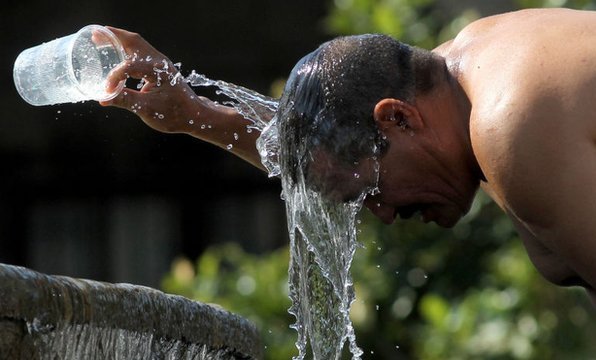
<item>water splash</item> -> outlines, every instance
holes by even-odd
[[[227,97],[231,100],[223,104],[234,108],[242,115],[251,122],[247,127],[247,132],[250,133],[254,130],[258,131],[262,134],[257,141],[257,146],[263,164],[267,170],[270,177],[280,176],[279,163],[277,156],[279,148],[278,141],[277,132],[275,127],[276,121],[271,121],[273,120],[279,104],[277,100],[254,91],[237,85],[220,80],[213,80],[193,70],[184,80],[192,86],[212,86],[218,88],[217,93]]]
[[[298,333],[297,345],[299,350],[299,356],[295,359],[304,359],[310,349],[313,359],[339,359],[346,340],[355,359],[359,359],[362,352],[358,347],[349,314],[350,307],[355,298],[351,276],[349,270],[357,245],[354,220],[360,208],[359,201],[340,204],[329,202],[319,194],[305,187],[304,182],[295,183],[291,189],[286,186],[290,182],[283,181],[290,236],[291,257],[290,268],[290,296],[293,304],[289,311],[298,319],[294,327]]]
[[[219,80],[212,80],[194,71],[185,79],[191,86],[215,86],[218,93],[226,96],[232,100],[223,104],[233,107],[252,123],[246,131],[256,130],[261,132],[256,144],[263,164],[271,176],[279,176],[282,180],[282,197],[285,201],[290,239],[290,263],[289,270],[291,307],[288,311],[296,317],[296,322],[292,327],[298,332],[297,347],[300,354],[294,359],[301,360],[310,354],[312,358],[321,360],[340,359],[346,341],[354,359],[359,359],[363,352],[357,345],[353,327],[349,315],[351,305],[355,298],[350,270],[351,263],[357,246],[356,216],[362,205],[364,194],[354,201],[347,203],[333,203],[307,187],[303,175],[297,183],[281,171],[280,142],[277,119],[278,101],[242,87]]]
[[[270,97],[265,96],[252,90],[233,84],[225,82],[221,80],[212,80],[201,74],[196,73],[194,70],[184,79],[192,86],[213,86],[219,89],[216,93],[224,95],[232,100],[223,104],[235,107],[233,108],[253,123],[248,127],[254,129],[261,131],[265,128],[277,110],[278,105],[278,101]]]

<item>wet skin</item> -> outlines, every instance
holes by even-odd
[[[512,220],[534,265],[547,280],[560,285],[581,285],[591,293],[596,286],[596,194],[596,78],[596,12],[560,9],[515,12],[482,19],[467,26],[454,39],[432,51],[444,60],[450,76],[430,93],[406,103],[403,99],[384,99],[378,103],[373,114],[379,130],[388,138],[389,149],[380,159],[379,194],[367,196],[365,205],[384,222],[391,223],[399,216],[406,218],[418,209],[426,220],[450,227],[467,212],[479,184]],[[143,104],[142,110],[136,113],[148,125],[159,131],[185,133],[223,148],[231,142],[232,134],[242,132],[249,123],[230,108],[216,105],[208,99],[195,97],[185,84],[157,87],[151,69],[160,65],[165,57],[136,34],[114,29],[129,55],[136,52],[141,59],[148,55],[160,61],[149,64],[129,61],[112,78],[114,87],[127,76],[139,78],[148,75],[147,82],[140,91],[131,91],[103,104],[118,106],[131,111],[132,104]],[[327,192],[339,199],[352,196],[364,180],[354,181],[354,172],[349,171],[331,181],[337,188],[327,187]],[[234,145],[232,152],[258,167],[262,168],[254,143],[257,136],[253,133]],[[201,113],[196,122],[212,125],[208,132],[187,123]],[[164,114],[169,121],[157,121],[153,115],[157,112]],[[394,120],[403,117],[406,124]]]
[[[596,209],[596,115],[595,91],[596,83],[596,13],[563,9],[544,9],[509,13],[480,20],[466,27],[453,41],[434,51],[443,56],[451,72],[461,86],[471,105],[468,119],[471,149],[485,178],[480,180],[482,187],[512,220],[536,268],[547,280],[560,285],[581,285],[591,293],[596,285],[596,222],[592,219]]]
[[[547,280],[562,286],[582,286],[592,295],[596,286],[596,222],[592,219],[596,209],[596,104],[594,96],[596,85],[596,13],[561,9],[548,10],[530,10],[482,19],[468,26],[454,39],[433,51],[444,58],[451,77],[430,94],[419,96],[411,103],[396,99],[385,99],[375,107],[375,121],[390,143],[389,152],[381,158],[380,193],[366,198],[366,206],[385,223],[392,223],[397,216],[406,218],[419,209],[424,219],[449,228],[467,211],[479,184],[512,220],[534,265]],[[397,125],[395,118],[406,118],[407,127]]]

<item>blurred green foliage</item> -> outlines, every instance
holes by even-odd
[[[387,227],[366,212],[362,212],[359,238],[363,246],[356,254],[352,269],[357,297],[351,312],[359,344],[365,352],[364,359],[590,359],[596,355],[596,326],[591,318],[592,306],[582,290],[557,288],[543,280],[531,264],[510,222],[486,195],[479,193],[468,216],[452,229],[448,230],[414,221],[403,221]],[[287,290],[288,248],[262,255],[248,254],[234,244],[223,244],[207,250],[193,265],[189,260],[179,259],[173,265],[172,271],[164,280],[164,290],[207,302],[216,303],[251,320],[260,328],[266,348],[266,359],[288,359],[297,354],[294,344],[297,334],[288,327],[295,320],[286,312],[290,305]],[[419,0],[335,0],[330,2],[326,26],[334,34],[377,32],[386,33],[414,45],[431,48],[452,37],[468,23],[483,15],[483,1],[477,1],[476,7],[461,9],[455,17],[445,14],[445,1]],[[596,1],[580,0],[516,0],[516,8],[502,8],[506,11],[527,7],[563,6],[580,9],[593,9]]]
[[[289,297],[288,276],[289,253],[287,247],[267,254],[257,255],[244,252],[237,244],[229,243],[210,248],[201,255],[195,266],[188,259],[180,258],[173,262],[171,272],[163,279],[163,288],[166,292],[178,294],[207,303],[217,304],[228,310],[241,315],[253,322],[259,329],[263,337],[263,342],[267,347],[266,351],[267,359],[290,359],[297,354],[294,346],[297,336],[295,331],[288,327],[294,323],[294,318],[287,312],[291,304]]]

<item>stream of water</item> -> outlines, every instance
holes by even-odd
[[[277,101],[248,89],[218,80],[211,80],[193,71],[185,80],[192,86],[215,86],[219,92],[232,100],[225,105],[232,106],[253,124],[248,127],[261,131],[257,146],[263,163],[271,176],[280,176],[282,181],[282,197],[285,201],[290,239],[289,287],[292,305],[289,311],[297,318],[294,327],[298,334],[296,345],[299,351],[296,360],[308,358],[320,360],[341,359],[346,342],[353,359],[359,359],[363,351],[357,346],[353,328],[349,315],[351,305],[355,298],[350,270],[353,257],[358,244],[356,237],[356,216],[361,207],[364,194],[354,201],[346,203],[333,203],[307,187],[303,175],[294,180],[282,172],[283,159],[279,159],[281,146],[277,126]]]

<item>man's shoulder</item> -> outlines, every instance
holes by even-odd
[[[449,63],[456,63],[459,70],[469,81],[486,84],[483,80],[510,76],[517,77],[526,73],[528,69],[534,69],[541,79],[555,74],[555,70],[564,73],[569,73],[568,63],[574,59],[593,58],[596,54],[596,12],[561,9],[528,9],[483,18],[473,22],[460,31],[452,41],[437,48]]]
[[[493,30],[500,32],[506,31],[510,29],[515,32],[517,27],[533,26],[533,23],[541,24],[546,19],[557,19],[563,21],[566,19],[573,21],[576,17],[586,16],[593,12],[587,11],[575,10],[564,8],[532,8],[513,11],[492,15],[480,18],[468,24],[458,33],[457,37],[465,38],[470,37],[474,38],[479,35],[485,34]],[[547,26],[550,24],[542,24]]]
[[[486,108],[473,111],[470,121],[470,131],[473,149],[479,164],[491,187],[507,208],[514,209],[520,218],[538,221],[534,216],[544,219],[547,212],[556,209],[552,192],[568,186],[570,176],[582,167],[581,163],[587,164],[596,161],[595,151],[596,123],[594,116],[588,121],[583,117],[589,113],[591,108],[572,110],[567,109],[561,104],[552,99],[539,103],[539,101],[515,103],[515,99],[502,99],[503,103],[491,109]]]

